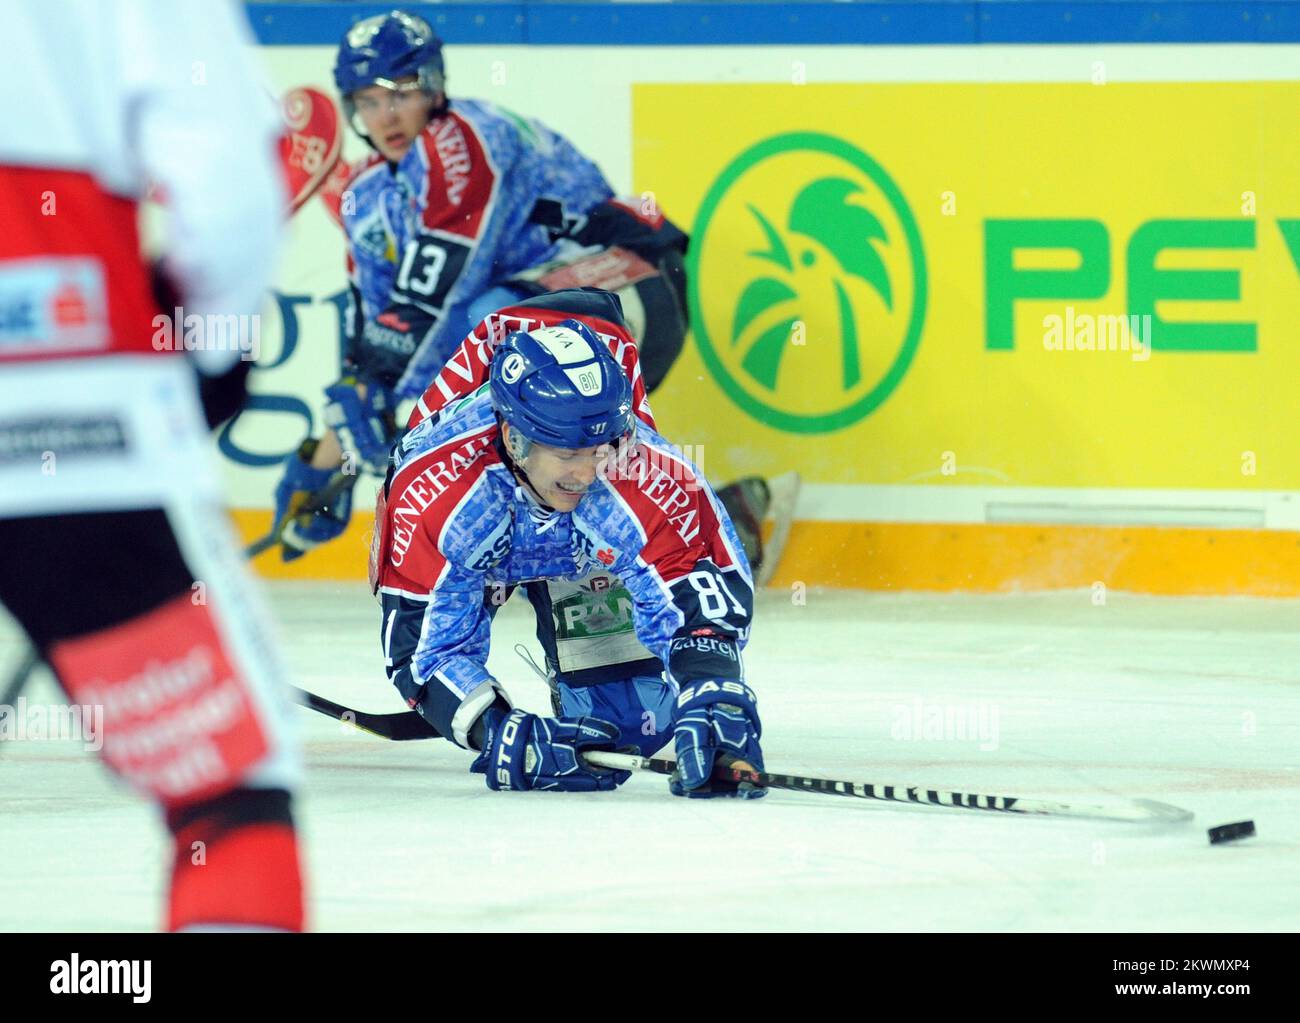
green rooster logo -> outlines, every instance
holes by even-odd
[[[737,300],[730,341],[737,346],[748,327],[765,312],[783,303],[791,307],[789,315],[766,327],[754,341],[740,364],[747,374],[770,391],[775,391],[780,364],[796,324],[806,318],[799,311],[799,292],[788,282],[796,271],[790,248],[796,248],[801,265],[812,270],[828,257],[835,262],[831,282],[837,304],[841,359],[841,386],[847,392],[861,381],[857,320],[842,276],[847,274],[863,281],[879,295],[886,309],[893,311],[893,297],[889,273],[875,243],[889,244],[887,234],[879,219],[866,208],[849,200],[865,193],[859,185],[842,178],[825,178],[809,184],[796,195],[785,224],[793,245],[789,244],[754,204],[746,204],[765,238],[767,248],[746,253],[775,265],[785,272],[785,279],[767,275],[751,281]]]
[[[925,316],[927,280],[920,232],[902,191],[878,163],[846,139],[815,132],[792,132],[757,141],[727,164],[702,198],[687,259],[692,329],[704,363],[730,399],[767,426],[795,433],[821,433],[846,428],[878,408],[900,384],[919,345]],[[815,358],[791,357],[792,344],[818,343]],[[811,326],[817,337],[803,339]]]

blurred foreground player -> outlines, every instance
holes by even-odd
[[[674,795],[757,797],[763,790],[711,781],[713,765],[724,758],[763,768],[755,695],[744,681],[741,657],[752,615],[753,582],[746,556],[726,511],[693,465],[656,432],[634,346],[614,294],[579,288],[530,299],[489,315],[462,344],[416,406],[421,420],[400,442],[377,511],[371,575],[383,608],[382,637],[388,674],[406,702],[455,743],[479,753],[472,766],[492,789],[607,790],[629,777],[585,764],[582,751],[630,748],[648,756],[673,739],[680,769],[669,781]],[[538,614],[538,637],[546,652],[554,718],[525,713],[514,706],[486,667],[492,618],[510,587],[524,583]]]
[[[277,253],[284,198],[274,156],[278,119],[249,62],[247,26],[234,2],[177,5],[159,0],[62,0],[6,7],[7,55],[0,67],[0,92],[11,100],[0,114],[0,496],[0,600],[19,621],[74,705],[103,707],[103,754],[112,771],[158,803],[175,838],[167,928],[303,928],[303,895],[291,799],[301,768],[287,729],[283,675],[224,513],[206,431],[241,406],[249,362],[240,360],[248,326],[231,331],[231,321],[258,313]],[[149,182],[159,185],[171,220],[163,270],[187,316],[171,332],[160,319],[137,233],[137,205]]]

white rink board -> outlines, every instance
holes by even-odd
[[[810,593],[806,607],[760,592],[756,634],[746,653],[747,676],[758,694],[769,768],[859,780],[949,785],[969,791],[1080,800],[1134,795],[1170,802],[1196,811],[1195,822],[1174,826],[1015,818],[781,792],[755,803],[674,800],[660,776],[639,776],[611,794],[492,793],[468,771],[469,755],[442,741],[392,743],[352,731],[305,709],[300,712],[308,772],[301,812],[311,893],[310,925],[319,930],[814,930],[1283,931],[1300,927],[1300,705],[1296,701],[1300,601],[1112,596],[1098,608],[1084,592],[998,597]],[[0,931],[148,930],[162,919],[161,881],[169,855],[155,811],[112,784],[97,763],[74,745],[30,742],[0,746],[5,782],[0,868]],[[270,585],[295,683],[373,712],[402,710],[379,664],[378,613],[362,586]],[[515,599],[499,615],[490,667],[524,708],[545,711],[547,692],[510,650],[516,641],[533,646],[531,609]],[[997,739],[907,739],[899,724],[919,699],[924,707],[997,709]],[[1206,827],[1255,819],[1258,837],[1210,847]],[[20,653],[6,622],[0,635],[0,665],[10,666]],[[43,676],[27,697],[50,700],[54,690]]]

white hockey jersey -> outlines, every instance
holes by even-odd
[[[164,198],[169,224],[165,267],[190,313],[249,315],[259,311],[277,256],[284,203],[274,148],[279,126],[273,101],[260,84],[243,9],[232,0],[19,0],[5,9],[6,52],[0,76],[0,224],[0,361],[150,349],[152,304],[136,226],[136,205],[152,183]],[[209,373],[238,354],[195,352]]]
[[[139,202],[151,186],[162,196],[168,223],[164,266],[182,301],[186,318],[249,317],[259,312],[271,279],[283,225],[284,187],[274,151],[279,125],[273,100],[260,82],[242,5],[228,0],[13,0],[5,5],[6,54],[0,66],[0,322],[0,516],[159,505],[185,493],[220,500],[191,366],[173,328],[169,345],[159,345],[156,304],[137,226]],[[229,343],[188,352],[203,371],[213,376],[234,366],[241,349]]]

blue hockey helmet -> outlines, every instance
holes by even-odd
[[[397,9],[389,13],[361,20],[350,28],[340,44],[333,73],[336,86],[340,91],[348,121],[356,127],[353,94],[360,89],[376,84],[394,88],[398,78],[411,75],[417,76],[419,88],[428,93],[445,91],[445,72],[441,40],[423,18]]]
[[[495,349],[490,369],[489,386],[493,405],[500,418],[527,441],[566,449],[580,449],[614,442],[634,432],[631,382],[606,345],[581,320],[569,319],[556,326],[513,332]],[[527,444],[511,449],[512,457],[523,458],[527,453]]]

